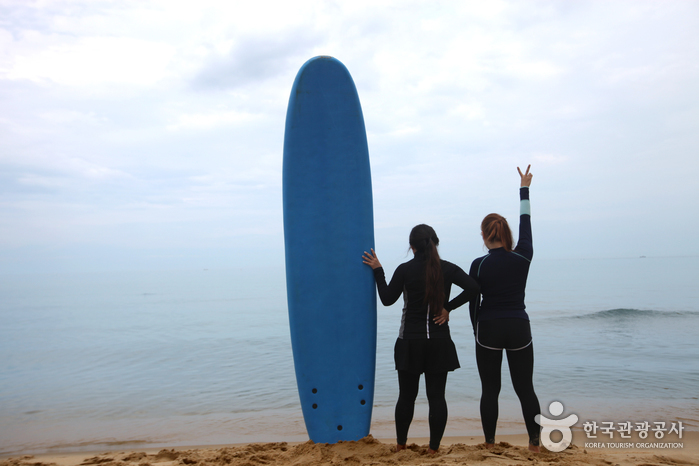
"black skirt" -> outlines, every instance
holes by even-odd
[[[453,371],[460,367],[457,354],[456,348],[451,338],[415,339],[406,339],[398,338],[394,347],[394,358],[396,370],[400,370],[418,374],[429,372],[444,372]]]

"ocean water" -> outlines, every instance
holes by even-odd
[[[204,445],[258,441],[303,441],[307,439],[296,389],[289,334],[283,268],[43,275],[7,275],[0,277],[0,455],[53,451],[71,451],[178,445]],[[533,261],[527,292],[527,306],[532,322],[535,353],[535,385],[544,414],[550,401],[561,401],[567,413],[576,413],[583,421],[682,421],[686,430],[699,429],[699,347],[696,336],[699,325],[699,257],[646,258]],[[445,435],[481,435],[478,408],[480,384],[475,364],[472,331],[466,308],[453,312],[450,325],[463,367],[448,376],[449,423]],[[393,438],[393,409],[398,391],[392,356],[400,319],[400,306],[379,307],[376,388],[371,434],[381,438]],[[498,433],[524,433],[521,412],[504,365]],[[427,403],[421,392],[410,436],[427,435]]]

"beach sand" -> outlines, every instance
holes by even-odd
[[[497,445],[491,449],[485,448],[480,437],[449,437],[444,439],[438,453],[434,456],[427,453],[428,438],[411,439],[407,450],[395,454],[393,439],[375,439],[371,436],[355,442],[341,442],[333,445],[308,442],[253,443],[236,445],[194,446],[177,448],[83,453],[30,455],[0,459],[0,466],[169,466],[190,465],[213,466],[244,465],[328,465],[332,464],[371,465],[423,465],[476,464],[485,466],[531,464],[623,466],[680,465],[699,465],[699,432],[684,432],[681,439],[630,439],[623,442],[633,444],[632,448],[619,448],[619,440],[613,440],[612,448],[591,448],[591,441],[581,432],[574,432],[573,445],[559,453],[547,452],[542,447],[542,453],[533,453],[527,450],[527,439],[525,435],[499,435]],[[680,443],[682,448],[638,448],[638,445],[653,442]],[[593,442],[610,444],[610,439]]]

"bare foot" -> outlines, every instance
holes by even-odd
[[[528,448],[530,452],[531,451],[536,453],[540,453],[540,448],[541,447],[530,444],[529,444]]]
[[[485,443],[485,447],[488,449],[490,449],[494,448],[495,444],[493,443]]]
[[[428,447],[428,453],[431,455],[435,455],[437,452],[437,450],[434,450]]]
[[[397,444],[395,450],[395,452],[398,452],[402,450],[404,450],[408,447],[404,444],[404,445]]]

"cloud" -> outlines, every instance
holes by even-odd
[[[400,242],[398,254],[404,259],[404,240],[410,227],[422,221],[433,222],[442,236],[460,238],[484,212],[501,211],[516,216],[516,166],[531,163],[535,178],[533,201],[541,236],[570,235],[570,240],[541,243],[540,255],[565,255],[573,242],[578,255],[616,253],[616,247],[587,228],[599,218],[615,238],[649,234],[648,243],[667,243],[646,226],[649,220],[674,215],[679,231],[694,231],[699,225],[688,213],[699,210],[699,190],[691,175],[699,168],[697,128],[699,121],[699,5],[695,2],[512,2],[328,1],[270,2],[170,1],[2,1],[0,23],[0,254],[6,246],[51,247],[59,230],[64,244],[95,243],[145,249],[167,243],[183,253],[212,239],[236,244],[242,235],[259,234],[259,241],[244,240],[262,251],[278,251],[281,239],[281,175],[284,121],[291,85],[300,66],[313,55],[332,54],[347,66],[357,85],[367,128],[373,175],[377,242]]]
[[[188,128],[203,129],[207,129],[238,124],[244,122],[249,122],[261,117],[252,113],[233,111],[228,111],[214,112],[205,114],[201,113],[193,114],[182,114],[178,116],[176,122],[167,126],[168,131],[177,131]]]
[[[278,76],[288,70],[291,65],[307,56],[312,48],[316,39],[307,31],[301,30],[279,32],[271,36],[264,36],[242,37],[226,54],[213,54],[207,60],[201,70],[193,80],[194,87],[201,88],[232,89],[246,86],[251,84],[258,85],[265,81]]]
[[[153,85],[165,77],[167,67],[174,54],[174,49],[166,44],[122,37],[95,37],[79,38],[67,41],[63,38],[58,45],[51,45],[58,37],[50,35],[34,37],[35,50],[15,55],[11,66],[5,73],[5,79],[18,80],[26,79],[37,83],[50,82],[65,86],[96,86],[108,84],[133,85]]]

